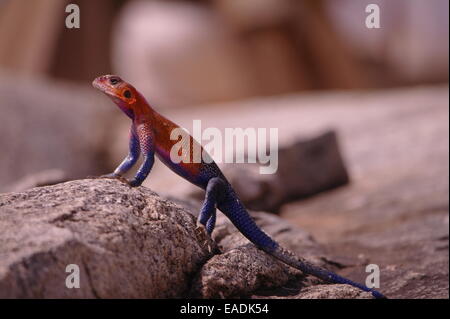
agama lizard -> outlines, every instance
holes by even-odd
[[[205,198],[198,219],[199,223],[205,227],[208,234],[213,232],[215,225],[217,208],[225,214],[243,235],[259,248],[270,255],[293,267],[330,283],[348,284],[371,293],[375,298],[385,298],[380,292],[340,276],[332,272],[317,266],[283,248],[256,225],[228,181],[214,161],[205,161],[203,157],[200,161],[182,161],[178,163],[172,161],[170,155],[171,149],[177,141],[170,138],[172,130],[180,127],[155,111],[146,100],[133,86],[114,75],[105,75],[97,78],[93,81],[93,86],[109,96],[113,101],[132,121],[130,132],[129,149],[128,155],[113,173],[105,175],[103,177],[117,178],[128,183],[132,187],[140,186],[152,169],[155,154],[166,165],[177,174],[206,191]],[[125,180],[122,176],[134,166],[142,152],[143,162],[132,180]],[[189,135],[187,141],[203,152],[203,148]],[[186,154],[191,157],[194,147],[190,147],[190,152]]]

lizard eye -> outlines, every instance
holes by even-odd
[[[123,94],[125,98],[131,98],[131,96],[132,96],[130,91],[128,90],[126,90]]]
[[[111,84],[114,85],[118,83],[119,83],[119,79],[115,78],[111,78],[110,81]]]

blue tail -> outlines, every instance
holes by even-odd
[[[262,249],[264,247],[271,250],[275,250],[279,245],[262,230],[258,227],[245,208],[229,184],[228,184],[226,189],[218,203],[217,208],[225,214],[242,234],[258,247]]]
[[[229,184],[227,190],[220,201],[217,206],[232,222],[243,235],[259,248],[290,266],[300,270],[304,273],[309,274],[331,283],[348,284],[367,292],[371,292],[375,298],[387,298],[383,295],[375,290],[345,278],[325,269],[312,264],[303,258],[299,258],[289,251],[283,248],[258,227],[249,214]]]
[[[299,258],[289,251],[286,250],[279,246],[275,251],[271,250],[262,249],[276,258],[293,267],[300,270],[304,273],[312,275],[323,280],[331,283],[346,284],[356,287],[364,291],[369,292],[373,295],[372,296],[378,299],[387,299],[384,295],[377,291],[338,275],[332,272],[325,269],[312,264],[303,258]]]

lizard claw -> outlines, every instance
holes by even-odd
[[[133,186],[130,181],[129,181],[125,178],[121,176],[117,176],[116,179],[127,185],[131,187],[133,187]]]
[[[205,226],[199,223],[198,223],[195,229],[196,235],[198,237],[203,239],[202,243],[200,244],[204,247],[208,247],[208,250],[211,250],[211,247],[209,247],[208,240],[208,235],[209,235],[206,230]]]
[[[200,236],[204,234],[205,232],[205,227],[201,224],[197,224],[197,225],[195,229],[195,230],[197,234],[198,235]]]

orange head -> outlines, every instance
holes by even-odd
[[[128,83],[122,80],[119,76],[113,75],[102,75],[104,76],[97,77],[92,83],[93,86],[101,91],[111,98],[119,107],[122,111],[130,117],[133,118],[135,112],[136,104],[137,100],[140,96],[136,89]]]

